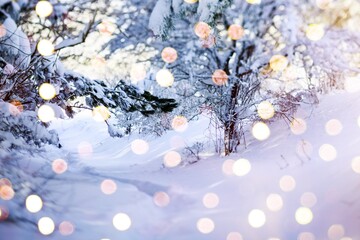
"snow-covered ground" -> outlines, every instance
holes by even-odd
[[[44,206],[40,212],[29,215],[36,221],[42,217],[47,216],[53,219],[57,227],[64,221],[70,222],[76,229],[71,235],[63,236],[57,228],[54,233],[48,236],[41,235],[35,226],[15,225],[0,222],[0,239],[9,240],[37,239],[112,240],[126,239],[137,240],[200,240],[205,239],[248,240],[294,240],[331,239],[360,240],[360,173],[360,162],[353,159],[360,155],[360,128],[358,124],[360,113],[360,94],[338,93],[322,98],[319,106],[301,108],[296,116],[306,121],[306,128],[298,127],[295,135],[284,120],[279,120],[270,124],[271,138],[261,142],[253,138],[249,132],[247,139],[247,147],[229,157],[222,157],[207,151],[199,162],[171,168],[163,166],[164,156],[170,151],[181,153],[182,146],[198,141],[206,141],[208,121],[205,117],[197,122],[191,122],[187,130],[181,133],[172,131],[159,138],[147,136],[133,136],[129,138],[115,139],[108,136],[105,124],[94,121],[88,113],[79,114],[74,120],[58,120],[51,125],[59,132],[63,149],[45,154],[48,162],[39,164],[49,164],[60,157],[68,163],[68,169],[65,173],[56,175],[47,182],[43,196]],[[131,144],[136,138],[148,142],[149,150],[140,156],[132,151]],[[117,189],[110,195],[102,193],[101,185],[105,179],[115,181]],[[127,230],[126,221],[115,220],[124,231],[120,231],[114,227],[113,220],[118,213],[124,213],[131,219],[131,225]],[[247,173],[247,161],[238,159],[247,159],[252,169]]]

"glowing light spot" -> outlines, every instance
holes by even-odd
[[[264,212],[260,210],[256,209],[255,209],[251,211],[248,216],[248,221],[250,225],[254,228],[259,228],[263,226],[266,222],[266,216]]]
[[[40,211],[41,210],[43,206],[43,202],[41,198],[37,195],[29,195],[26,199],[26,200],[25,204],[28,211],[32,213],[36,213]]]
[[[316,0],[316,4],[319,8],[324,10],[328,8],[332,2],[334,0]]]
[[[171,124],[172,128],[176,131],[179,132],[183,132],[187,129],[188,125],[188,122],[186,117],[182,116],[175,116],[172,121]]]
[[[42,217],[38,222],[38,228],[40,233],[44,235],[49,235],[53,233],[55,229],[55,225],[52,219],[48,217]]]
[[[224,71],[220,69],[216,70],[215,70],[212,76],[212,79],[215,84],[219,86],[221,86],[227,84],[229,76],[228,78],[228,76],[225,71]]]
[[[53,161],[52,166],[52,170],[57,174],[62,174],[67,171],[68,166],[66,161],[62,159],[57,159]]]
[[[197,221],[197,228],[200,232],[204,234],[208,234],[214,231],[215,225],[213,221],[209,218],[202,218]]]
[[[0,181],[0,188],[2,186],[6,186],[4,185],[11,187],[12,187],[12,184],[10,180],[6,178],[1,178]]]
[[[274,212],[279,211],[282,209],[283,205],[283,200],[281,196],[277,194],[271,194],[267,197],[266,202],[266,204],[269,210]]]
[[[204,39],[201,39],[201,44],[203,48],[210,48],[214,46],[216,42],[216,37],[214,35],[210,35],[210,36]]]
[[[39,88],[39,95],[45,100],[49,100],[55,97],[56,93],[56,91],[55,87],[51,84],[47,83],[43,83]]]
[[[131,149],[135,154],[140,155],[146,154],[149,150],[149,145],[145,140],[137,139],[131,142]]]
[[[214,208],[218,206],[220,200],[219,199],[218,195],[214,193],[208,193],[206,194],[205,194],[202,200],[203,204],[206,208]]]
[[[7,201],[12,199],[14,197],[15,193],[12,187],[7,185],[0,185],[0,198]]]
[[[169,87],[173,85],[174,81],[174,77],[172,73],[168,70],[166,69],[162,69],[158,71],[156,75],[156,80],[158,84],[162,87]]]
[[[322,160],[327,161],[331,161],[335,160],[337,156],[337,152],[334,146],[333,146],[329,144],[323,144],[319,149],[319,155]]]
[[[260,141],[263,141],[269,138],[271,133],[269,127],[263,122],[259,122],[255,123],[252,129],[252,134],[254,137],[255,138]]]
[[[159,192],[155,193],[153,200],[156,206],[157,205],[159,207],[164,207],[168,206],[170,202],[170,198],[168,194],[165,192]]]
[[[5,36],[6,36],[7,31],[5,26],[1,24],[0,25],[0,38],[1,38]]]
[[[38,52],[43,56],[49,56],[53,54],[54,52],[54,46],[52,42],[48,40],[40,40],[38,43],[37,48]]]
[[[345,80],[344,87],[347,92],[352,93],[359,92],[360,90],[360,76],[355,76],[357,77],[347,77]]]
[[[176,61],[178,57],[177,51],[174,48],[170,47],[166,47],[162,50],[161,55],[161,56],[164,62],[168,63],[172,63]]]
[[[234,174],[233,170],[233,166],[235,162],[235,160],[229,159],[227,160],[225,160],[222,165],[222,170],[225,175],[232,175]]]
[[[93,152],[93,148],[91,144],[92,143],[86,142],[81,142],[78,146],[77,148],[79,156],[82,158],[87,158],[91,157]]]
[[[44,18],[49,16],[51,15],[53,11],[53,7],[51,3],[48,1],[39,1],[36,5],[35,10],[37,15]]]
[[[123,213],[117,213],[113,218],[113,224],[116,229],[120,231],[124,231],[128,230],[131,226],[132,223],[130,218],[127,214]]]
[[[42,105],[38,110],[38,117],[41,121],[46,123],[51,121],[55,119],[55,112],[51,106],[47,105]]]
[[[275,110],[273,106],[270,102],[266,101],[262,101],[257,107],[257,112],[259,116],[259,117],[265,120],[270,119],[274,116],[275,112]]]
[[[236,24],[232,24],[232,26],[231,24],[228,30],[228,36],[233,40],[237,40],[241,39],[244,35],[244,28],[243,30],[242,26]]]
[[[197,0],[184,0],[186,3],[193,4],[199,1]]]
[[[95,121],[102,122],[108,120],[110,117],[110,111],[104,106],[98,106],[93,109],[92,114]]]
[[[245,0],[250,4],[261,4],[261,0]]]
[[[106,35],[111,35],[115,32],[117,27],[116,26],[115,24],[109,21],[105,20],[101,22],[98,26],[99,32]]]
[[[295,120],[294,118],[290,124],[290,128],[293,134],[298,135],[300,135],[304,133],[305,132],[307,128],[307,124],[306,123],[303,119],[299,118],[295,118]]]
[[[21,102],[17,100],[11,100],[10,103],[12,106],[9,107],[12,108],[8,110],[10,111],[12,115],[16,115],[14,116],[21,114],[19,113],[23,112],[24,108]],[[15,108],[15,109],[11,107],[14,106]]]
[[[195,26],[194,30],[196,35],[200,38],[203,39],[205,39],[209,37],[211,32],[211,28],[207,23],[203,22],[198,22]]]
[[[237,232],[230,232],[227,236],[226,240],[243,240],[243,238],[241,234]]]
[[[271,57],[270,62],[270,66],[273,71],[277,71],[276,72],[285,70],[288,64],[288,60],[285,56],[279,55],[275,55]]]
[[[248,174],[251,170],[251,166],[250,162],[246,159],[240,159],[236,161],[235,161],[233,165],[233,173],[238,176],[244,176]]]
[[[345,230],[343,226],[339,224],[335,224],[331,226],[330,227],[328,230],[328,236],[330,240],[336,240],[342,238],[345,234]]]
[[[131,82],[135,84],[145,79],[147,73],[144,64],[138,63],[137,64],[133,64],[131,68],[130,73]]]
[[[360,157],[354,157],[356,158],[352,159],[352,161],[351,165],[352,169],[355,173],[360,174]]]
[[[307,157],[308,159],[311,155],[313,151],[313,148],[310,142],[306,141],[299,141],[296,148],[297,153],[302,157]]]
[[[66,221],[62,221],[64,222],[61,222],[59,226],[59,230],[60,234],[64,236],[68,236],[72,234],[73,234],[73,233],[75,229],[74,225],[70,222]]]
[[[107,195],[110,195],[116,192],[117,188],[117,187],[116,183],[113,180],[107,179],[103,181],[102,180],[101,186],[101,188],[100,186],[102,192]]]
[[[312,222],[313,218],[313,214],[311,210],[309,208],[303,207],[301,207],[297,209],[295,215],[295,219],[297,222],[298,223],[302,225],[306,225]]]
[[[309,40],[314,41],[318,41],[323,38],[323,37],[325,34],[324,26],[320,24],[310,24],[306,29],[306,35]]]
[[[315,194],[311,192],[307,192],[303,194],[302,195],[300,199],[300,202],[302,206],[310,208],[314,206],[317,202],[317,198]]]
[[[279,182],[279,185],[282,191],[287,192],[293,191],[294,190],[296,186],[296,182],[294,178],[292,176],[286,175],[282,177]]]
[[[325,129],[328,135],[334,136],[340,134],[343,128],[343,127],[340,121],[336,119],[332,119],[328,121],[325,126]]]
[[[314,235],[315,234],[313,234],[309,232],[303,232],[299,234],[297,240],[314,240],[316,239]]]
[[[168,151],[164,156],[164,165],[167,167],[172,168],[178,166],[181,162],[181,156],[178,152],[174,151]]]

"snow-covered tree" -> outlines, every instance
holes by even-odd
[[[231,1],[211,0],[194,1],[158,0],[149,19],[149,27],[160,40],[153,42],[150,37],[144,39],[158,49],[158,54],[152,59],[152,66],[154,70],[164,67],[170,70],[175,79],[174,86],[165,93],[182,95],[189,104],[191,116],[206,108],[213,112],[223,131],[223,150],[227,155],[235,151],[241,142],[245,123],[269,120],[260,118],[256,111],[260,101],[269,100],[278,117],[290,115],[301,102],[313,103],[317,101],[316,93],[341,87],[346,76],[359,72],[358,58],[359,50],[359,35],[352,29],[347,27],[346,14],[334,16],[335,3],[331,1],[323,9],[319,9],[321,1],[301,1],[271,0],[254,1],[236,0]],[[164,58],[160,53],[166,47],[171,47],[176,50],[177,58],[173,63],[164,63]],[[356,6],[357,1],[348,1],[347,11]],[[359,15],[359,11],[352,11],[352,15]]]

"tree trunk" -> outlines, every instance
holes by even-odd
[[[237,147],[240,143],[240,140],[237,126],[238,122],[238,114],[236,110],[236,108],[238,101],[238,96],[240,88],[239,84],[235,83],[232,88],[230,101],[228,105],[228,111],[227,109],[228,117],[228,121],[225,122],[224,131],[224,147],[225,155],[227,156],[231,153],[235,152]]]

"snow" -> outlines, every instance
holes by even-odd
[[[67,172],[61,175],[53,176],[46,184],[43,197],[45,205],[42,211],[31,216],[37,221],[40,217],[47,216],[53,218],[57,226],[63,221],[71,221],[75,226],[75,231],[72,235],[64,237],[57,231],[49,236],[41,236],[33,225],[25,227],[4,223],[0,224],[0,236],[11,236],[11,240],[34,239],[171,239],[177,240],[188,239],[226,239],[229,232],[239,232],[244,239],[298,239],[298,235],[303,232],[311,232],[318,239],[336,239],[328,237],[328,229],[335,224],[341,224],[345,230],[345,235],[353,240],[360,240],[360,195],[359,190],[360,176],[351,169],[351,160],[359,155],[360,129],[357,122],[360,103],[359,93],[337,93],[322,98],[319,105],[311,109],[304,105],[296,115],[307,122],[307,131],[300,135],[294,135],[282,119],[270,124],[271,136],[268,140],[260,142],[247,135],[247,147],[228,157],[219,156],[208,149],[202,155],[207,157],[194,164],[186,164],[172,169],[163,167],[163,156],[170,150],[181,152],[181,147],[200,141],[207,141],[207,132],[208,120],[205,116],[196,122],[190,122],[188,129],[182,133],[171,131],[159,138],[147,136],[133,136],[121,139],[108,137],[106,123],[100,123],[93,120],[90,112],[83,112],[77,115],[74,120],[59,119],[50,126],[59,132],[62,149],[57,151],[51,150],[45,155],[46,163],[36,159],[32,164],[47,164],[56,158],[62,158],[68,162],[69,168]],[[300,225],[295,220],[295,211],[301,206],[300,197],[307,192],[315,194],[317,200],[315,205],[311,208],[314,218],[309,225]],[[226,175],[222,170],[225,160],[249,159],[252,170],[245,176]],[[117,231],[112,223],[113,217],[119,212],[126,213],[131,218],[132,224],[128,231]],[[266,214],[266,224],[260,228],[252,228],[248,222],[248,215],[252,209],[260,209]],[[326,162],[320,158],[318,151],[323,144],[330,144],[335,147],[337,154],[335,161]],[[271,212],[266,205],[266,199],[271,194],[281,195],[284,207],[278,212]],[[135,155],[131,149],[131,142],[136,139],[143,139],[149,143],[149,151],[143,155]],[[214,231],[208,234],[202,234],[197,229],[197,221],[201,218],[211,218],[215,225]],[[343,129],[339,135],[329,136],[325,130],[325,124],[332,119],[337,119],[342,123]],[[280,189],[278,180],[287,175],[295,178],[296,184],[294,191],[285,192]],[[111,195],[106,195],[101,192],[100,186],[103,179],[113,179],[117,185],[117,191]],[[164,208],[154,204],[153,196],[158,191],[166,192],[170,198],[170,204]],[[220,201],[217,207],[209,209],[202,204],[205,193],[216,193]],[[298,148],[304,140],[312,145]]]

